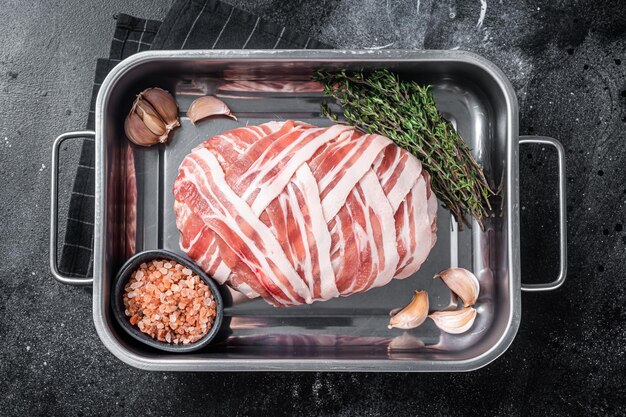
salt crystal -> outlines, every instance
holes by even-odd
[[[168,272],[168,270],[164,268],[159,268],[159,272],[160,270],[161,274],[166,275]]]
[[[128,298],[132,298],[131,299],[135,297],[136,295],[137,294],[133,291],[132,291],[128,293]]]
[[[171,334],[172,333],[168,332],[165,337],[166,340],[169,344],[171,341]]]
[[[174,314],[172,314],[169,316],[170,322],[175,323],[177,319],[177,316]]]
[[[175,284],[172,284],[170,288],[171,288],[171,291],[176,292],[178,292],[180,289],[179,285]]]
[[[192,271],[190,269],[186,268],[182,270],[183,274],[187,275],[188,276],[192,274]]]
[[[164,267],[168,269],[171,269],[172,268],[172,264],[168,262],[164,264]]]
[[[140,266],[141,269],[145,269],[147,268],[147,264],[146,263],[142,263]]]

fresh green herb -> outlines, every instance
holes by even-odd
[[[489,185],[481,168],[473,157],[469,148],[450,123],[438,111],[429,87],[410,81],[401,81],[398,76],[387,70],[379,70],[367,75],[361,72],[317,72],[313,78],[324,85],[324,94],[338,101],[348,123],[366,132],[384,135],[420,159],[431,176],[431,186],[436,195],[451,212],[461,227],[469,224],[464,214],[472,215],[483,228],[484,219],[491,213],[490,198],[496,194]],[[325,102],[322,106],[321,113],[338,122],[338,119]]]

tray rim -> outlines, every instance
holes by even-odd
[[[519,224],[518,111],[517,97],[509,80],[497,66],[485,58],[472,52],[457,50],[209,50],[192,50],[170,51],[142,51],[120,62],[108,75],[102,84],[96,99],[95,194],[94,244],[93,320],[99,337],[110,352],[123,362],[140,369],[158,371],[340,371],[363,372],[444,372],[472,371],[484,367],[502,355],[512,343],[517,333],[521,317],[521,296]],[[152,60],[198,60],[245,61],[256,60],[265,62],[298,60],[315,62],[350,61],[430,62],[461,62],[475,66],[487,73],[496,83],[505,97],[506,107],[506,182],[508,192],[506,196],[506,214],[508,219],[506,256],[511,278],[509,288],[509,319],[505,330],[499,338],[488,350],[477,356],[468,359],[438,361],[434,360],[308,359],[297,358],[275,359],[184,359],[148,358],[130,351],[120,344],[112,334],[105,320],[104,282],[102,278],[105,253],[104,243],[106,224],[105,166],[104,111],[111,91],[117,82],[130,70]]]

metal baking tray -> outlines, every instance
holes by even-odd
[[[51,267],[54,277],[68,284],[93,284],[93,318],[98,334],[107,348],[121,360],[135,367],[151,370],[184,371],[466,371],[482,367],[501,355],[514,340],[521,318],[521,290],[542,291],[559,287],[566,277],[564,157],[562,146],[552,138],[518,136],[518,104],[511,84],[496,66],[476,54],[459,51],[411,51],[377,50],[355,51],[274,51],[200,50],[196,51],[153,51],[136,54],[117,65],[104,81],[97,98],[95,132],[72,132],[59,136],[53,148]],[[164,248],[180,252],[173,208],[172,187],[179,163],[195,145],[214,135],[245,124],[256,124],[271,120],[296,119],[320,125],[330,124],[319,114],[320,92],[233,91],[223,87],[230,82],[257,82],[297,83],[307,82],[315,69],[371,69],[388,68],[403,76],[431,85],[440,111],[457,127],[492,183],[503,185],[502,209],[487,221],[484,231],[478,225],[460,232],[445,209],[439,208],[438,241],[424,266],[413,276],[361,294],[293,308],[275,308],[260,300],[245,300],[224,288],[227,302],[221,342],[199,352],[188,354],[164,354],[132,340],[117,327],[109,308],[112,279],[125,260],[140,250]],[[520,276],[518,145],[526,141],[554,145],[559,155],[561,273],[553,283],[522,286]],[[57,198],[56,174],[59,146],[66,138],[96,136],[96,166],[94,260],[93,280],[64,277],[56,268]],[[460,335],[443,334],[430,321],[408,332],[387,329],[390,309],[407,304],[414,289],[427,289],[432,307],[446,307],[450,302],[449,291],[433,275],[444,268],[458,265],[474,271],[482,285],[477,307],[479,315],[471,331]],[[177,129],[168,146],[141,148],[130,145],[123,132],[124,119],[137,92],[154,85],[175,92],[180,107],[182,128]],[[239,120],[215,119],[193,126],[184,114],[196,95],[221,94]]]

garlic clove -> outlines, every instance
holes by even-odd
[[[175,100],[169,92],[159,88],[150,88],[145,90],[140,94],[155,110],[165,123],[168,132],[174,128],[180,126],[178,115],[179,110]]]
[[[225,115],[234,119],[237,120],[225,103],[219,99],[213,96],[203,96],[193,101],[187,112],[187,115],[194,125],[198,121],[207,117],[215,115]]]
[[[136,112],[131,112],[126,118],[124,126],[126,137],[134,143],[141,146],[150,146],[158,142],[159,140],[158,136],[153,133],[146,125]]]
[[[438,328],[447,333],[454,334],[460,334],[469,330],[472,326],[477,315],[477,311],[472,307],[467,307],[462,309],[453,311],[438,311],[434,312],[428,316],[434,321]]]
[[[417,327],[425,321],[428,315],[429,305],[428,295],[426,291],[415,291],[412,301],[405,307],[396,312],[397,309],[392,310],[392,315],[388,327],[389,329],[393,328],[410,329]]]
[[[167,136],[166,133],[167,132],[166,128],[165,123],[161,118],[156,111],[150,104],[150,103],[140,98],[135,104],[135,111],[140,118],[141,118],[148,129],[153,133],[158,136],[159,136],[159,140],[164,141],[162,139],[163,135]]]
[[[479,281],[473,273],[463,268],[449,268],[435,275],[434,278],[440,277],[451,291],[461,298],[465,307],[468,307],[476,303],[480,289]]]

